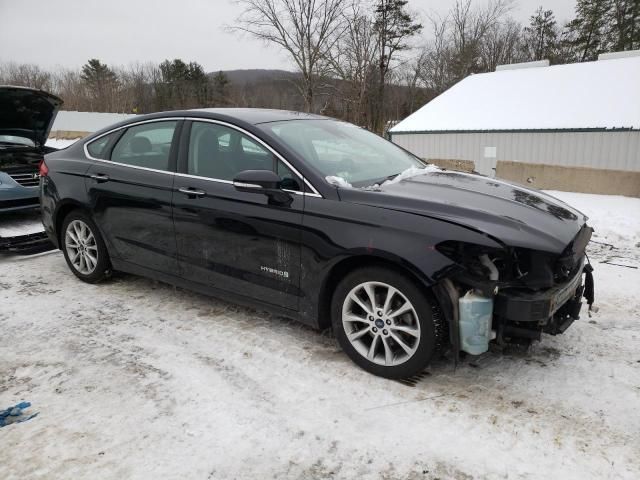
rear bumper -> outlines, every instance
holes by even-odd
[[[562,330],[555,333],[561,333],[569,326],[571,322],[566,325],[566,317],[573,320],[578,319],[583,289],[583,275],[584,259],[576,275],[565,283],[540,292],[533,292],[510,289],[506,289],[499,292],[495,299],[494,310],[494,315],[508,322],[521,322],[532,323],[543,326],[553,321],[557,313],[561,313],[563,318],[556,330]]]
[[[0,212],[5,212],[32,209],[39,207],[39,189],[36,187],[23,187],[17,184],[13,185],[5,183],[0,183]]]

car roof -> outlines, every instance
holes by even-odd
[[[263,123],[283,121],[294,120],[299,120],[328,119],[328,117],[313,114],[294,111],[273,109],[251,108],[204,108],[200,109],[189,110],[192,112],[199,112],[230,117],[251,124],[255,125]]]
[[[162,111],[148,114],[136,115],[98,130],[84,139],[83,143],[88,143],[108,132],[122,128],[126,128],[131,125],[143,122],[181,117],[210,119],[229,122],[241,127],[249,128],[261,124],[275,122],[295,120],[333,120],[329,117],[301,112],[282,110],[254,108],[201,108],[203,109],[180,110]]]

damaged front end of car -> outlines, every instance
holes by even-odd
[[[579,319],[583,296],[591,309],[594,299],[592,269],[585,252],[593,231],[586,223],[560,255],[547,252],[517,247],[494,248],[450,240],[437,244],[436,249],[454,262],[433,289],[449,323],[451,343],[457,359],[460,351],[476,355],[488,351],[490,342],[502,346],[514,343],[528,345],[534,340],[540,340],[542,332],[553,335],[562,334],[574,321]]]

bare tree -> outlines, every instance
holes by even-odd
[[[328,53],[339,36],[340,31],[344,28],[342,14],[347,0],[237,0],[244,10],[238,20],[238,26],[232,26],[230,30],[243,31],[258,39],[278,45],[286,51],[299,69],[301,76],[299,87],[300,93],[304,99],[306,110],[310,112],[315,110],[314,100],[321,80],[328,70]]]
[[[38,66],[33,64],[19,64],[11,62],[3,65],[0,71],[0,78],[2,78],[2,83],[14,85],[28,86],[28,87],[46,90],[50,90],[52,81],[51,74]]]
[[[429,17],[430,22],[433,35],[431,42],[427,44],[420,56],[420,62],[418,65],[418,74],[424,86],[437,95],[443,92],[457,81],[454,71],[455,58],[453,42],[452,43],[450,28],[450,22],[448,17],[442,18],[434,15]]]
[[[153,86],[153,81],[156,76],[159,76],[159,68],[155,65],[151,63],[138,63],[129,64],[128,67],[115,69],[120,85],[120,92],[117,101],[116,110],[121,112],[144,113],[148,113],[154,111],[155,107],[155,92]]]
[[[337,86],[339,94],[344,104],[344,118],[360,125],[365,125],[367,113],[367,97],[370,88],[377,52],[377,46],[374,26],[371,18],[362,12],[362,5],[354,2],[343,15],[344,29],[340,31],[328,58],[331,69],[331,74],[341,81]]]
[[[52,91],[60,96],[64,102],[64,109],[77,111],[88,110],[89,101],[84,83],[80,77],[80,72],[76,70],[66,69],[59,69],[52,74],[53,80]]]
[[[510,19],[503,23],[497,23],[491,26],[487,31],[480,47],[480,53],[481,67],[483,71],[494,71],[498,65],[514,63],[527,60],[522,53],[522,44],[521,39],[522,33],[522,29],[519,23]]]
[[[433,38],[424,48],[420,64],[420,77],[425,87],[436,95],[441,93],[463,78],[473,73],[492,71],[499,64],[517,61],[519,53],[521,26],[512,20],[504,19],[511,6],[511,0],[491,0],[482,7],[475,7],[471,0],[458,0],[445,17],[429,16]]]
[[[484,38],[488,31],[498,23],[511,8],[512,0],[491,0],[482,8],[472,8],[472,0],[457,0],[450,14],[452,29],[452,38],[457,65],[457,77],[460,79],[482,70],[479,64],[481,45]]]

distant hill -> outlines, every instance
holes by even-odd
[[[232,84],[239,85],[253,84],[261,82],[279,80],[288,80],[296,78],[297,73],[283,70],[267,69],[248,69],[244,70],[222,70]],[[210,76],[214,76],[218,71],[208,73]]]

